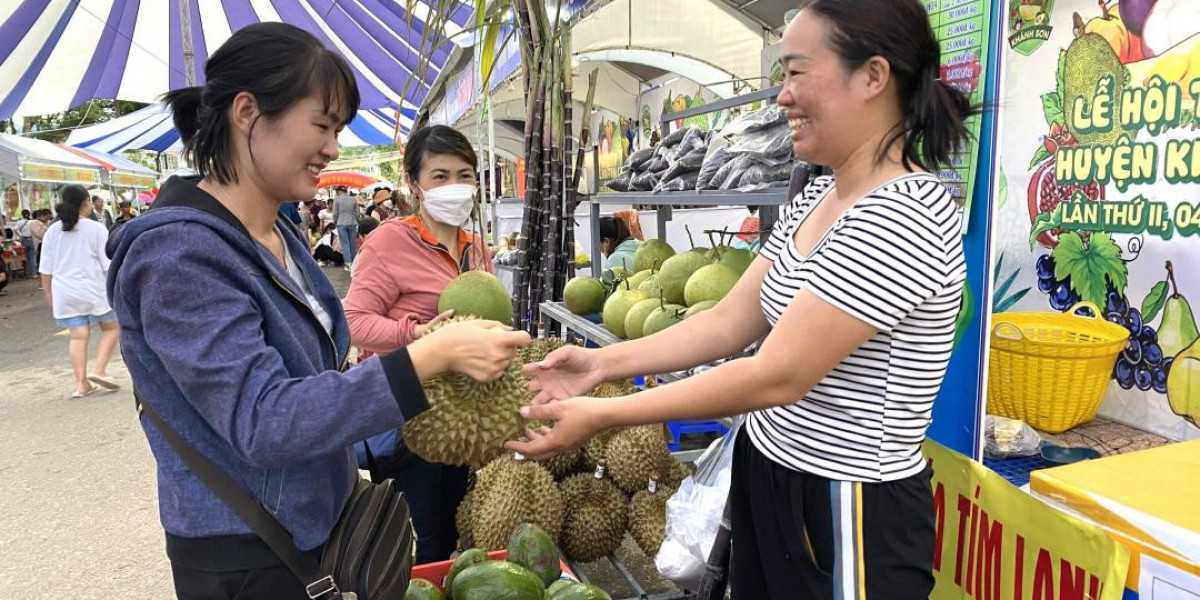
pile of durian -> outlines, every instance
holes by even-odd
[[[519,417],[518,409],[529,402],[528,382],[520,367],[541,360],[564,344],[560,338],[538,339],[523,349],[498,381],[483,384],[457,373],[445,373],[422,383],[431,408],[404,425],[402,432],[409,449],[430,462],[466,465],[477,471],[471,489],[457,510],[457,522],[461,548],[503,549],[513,527],[531,522],[555,538],[568,558],[587,563],[614,552],[628,531],[640,548],[653,558],[665,536],[666,502],[690,472],[668,452],[660,425],[607,430],[584,447],[543,461],[530,461],[502,450],[503,442],[518,437],[528,424]],[[638,391],[631,380],[604,382],[589,394],[596,397],[619,397]]]
[[[666,502],[691,471],[669,454],[660,426],[653,425],[610,430],[591,440],[585,447],[544,461],[525,460],[522,456],[509,453],[494,458],[475,473],[473,485],[456,513],[460,548],[503,549],[511,530],[522,523],[533,523],[556,539],[564,554],[577,562],[590,562],[611,554],[621,545],[627,531],[641,550],[654,558],[666,534]],[[563,343],[557,338],[538,340],[522,351],[516,363],[538,362]],[[602,382],[590,395],[598,397],[618,397],[638,391],[630,380]]]

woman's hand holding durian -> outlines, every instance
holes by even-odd
[[[523,331],[514,331],[506,325],[495,321],[473,320],[444,325],[408,345],[409,355],[419,379],[425,380],[445,371],[454,371],[462,373],[478,381],[487,382],[495,381],[505,372],[518,350],[530,342],[530,335]]]

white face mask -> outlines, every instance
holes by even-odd
[[[469,220],[474,203],[474,198],[476,191],[475,186],[467,184],[450,184],[428,190],[418,187],[423,193],[422,201],[423,205],[431,217],[438,222],[458,227],[464,225]]]

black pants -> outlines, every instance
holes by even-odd
[[[416,549],[417,554],[416,563],[421,564],[445,560],[455,551],[458,537],[455,520],[457,508],[466,494],[469,472],[468,468],[427,462],[406,448],[402,436],[397,442],[397,448],[394,456],[382,458],[379,465],[382,477],[393,479],[408,501],[417,538]]]
[[[307,595],[302,584],[286,567],[282,566],[234,571],[205,571],[172,564],[172,571],[177,597],[181,600],[307,600]]]
[[[730,501],[733,546],[731,582],[734,600],[847,600],[863,598],[887,598],[891,600],[926,600],[934,585],[932,570],[936,539],[930,469],[906,479],[881,484],[835,481],[785,468],[757,451],[744,428],[736,441]]]
[[[197,538],[184,538],[167,533],[166,538],[167,553],[171,563],[173,578],[177,597],[182,600],[308,600],[302,584],[257,535],[238,535]],[[302,552],[302,557],[318,565],[320,550]]]

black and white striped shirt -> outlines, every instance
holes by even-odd
[[[876,482],[897,480],[919,473],[924,467],[920,447],[931,419],[931,409],[949,363],[966,270],[960,234],[960,214],[948,191],[932,174],[915,173],[896,178],[861,199],[839,218],[806,258],[797,251],[792,237],[805,218],[833,187],[833,177],[818,178],[791,202],[760,253],[773,263],[761,286],[760,301],[765,315],[774,326],[800,289],[806,289],[837,308],[875,327],[880,332],[837,365],[813,390],[793,404],[755,412],[747,420],[747,429],[756,447],[775,462],[789,468],[837,480]],[[818,344],[820,340],[804,340],[801,344]]]

